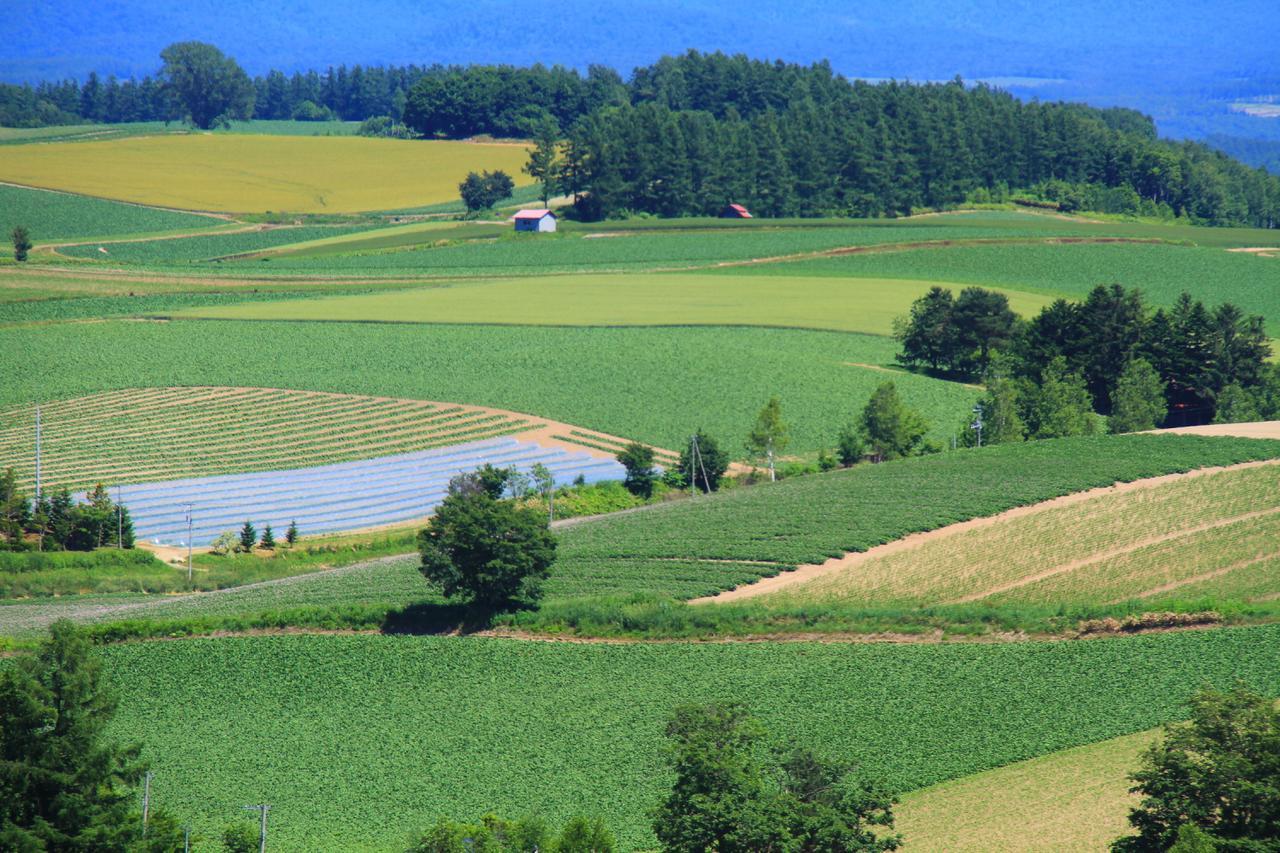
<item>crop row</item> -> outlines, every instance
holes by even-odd
[[[925,606],[1001,590],[1000,601],[1106,601],[1141,593],[1172,580],[1209,570],[1224,553],[1220,539],[1240,539],[1228,522],[1243,517],[1250,537],[1264,530],[1267,522],[1258,514],[1275,510],[1280,467],[1264,466],[1190,478],[1121,494],[1110,494],[1009,519],[990,526],[923,543],[919,547],[863,562],[854,570],[822,578],[785,593],[787,599],[844,599],[881,604]],[[1229,525],[1208,535],[1194,535],[1203,527],[1215,524]],[[1057,573],[1036,584],[1028,580]]]
[[[437,450],[277,472],[226,476],[136,485],[124,487],[138,537],[159,544],[187,544],[186,502],[193,504],[191,542],[203,546],[224,530],[237,528],[244,520],[282,530],[293,520],[305,534],[324,533],[379,525],[427,516],[444,497],[449,478],[487,463],[529,470],[536,463],[544,464],[562,486],[580,476],[588,482],[620,478],[622,469],[616,462],[509,439],[498,439],[453,446],[443,451]]]
[[[588,645],[410,636],[285,636],[116,645],[103,650],[107,672],[122,701],[112,731],[126,742],[143,741],[154,772],[151,799],[211,838],[249,802],[272,802],[272,841],[283,849],[398,849],[442,814],[473,818],[490,811],[515,815],[534,809],[554,823],[581,812],[603,815],[625,850],[654,847],[647,814],[672,783],[664,761],[663,725],[676,704],[717,700],[744,702],[779,745],[787,738],[858,766],[863,773],[903,791],[1066,748],[1150,728],[1185,714],[1184,702],[1197,686],[1243,681],[1271,695],[1280,692],[1280,629],[1273,626],[1071,643],[893,645],[747,644]]]
[[[469,408],[410,400],[324,395],[266,389],[204,388],[168,388],[103,394],[49,405],[43,412],[45,481],[72,486],[240,471],[266,470],[392,454],[518,430],[527,426],[525,421]],[[3,413],[9,425],[0,430],[0,465],[15,464],[27,482],[32,478],[33,412],[30,406]]]
[[[210,217],[145,207],[63,193],[5,185],[0,185],[0,232],[7,238],[13,227],[20,225],[27,227],[33,240],[38,243],[64,239],[151,233],[169,230],[210,228],[224,223]]]
[[[1280,442],[1157,435],[1063,439],[994,447],[864,466],[660,506],[641,514],[612,518],[564,530],[560,560],[567,565],[618,560],[629,566],[616,591],[660,591],[666,560],[738,560],[789,565],[811,563],[892,541],[904,536],[1093,487],[1197,468],[1280,456]],[[709,570],[707,586],[714,586],[719,576]]]
[[[547,328],[178,321],[150,324],[115,322],[6,329],[6,340],[35,364],[75,363],[76,370],[33,373],[14,360],[0,362],[0,406],[88,394],[123,386],[237,385],[251,377],[254,385],[468,403],[533,414],[673,449],[701,426],[735,456],[746,454],[742,444],[764,401],[776,393],[792,432],[791,452],[804,454],[833,445],[838,430],[857,415],[876,386],[890,377],[883,372],[849,365],[891,363],[897,347],[892,340],[851,334],[749,328]],[[945,443],[976,395],[973,388],[901,372],[892,376],[906,402],[924,413],[934,439]]]

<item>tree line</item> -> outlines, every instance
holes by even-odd
[[[33,501],[20,489],[14,469],[10,468],[0,474],[0,551],[89,551],[102,547],[133,548],[136,541],[128,508],[110,499],[109,491],[100,483],[80,502],[75,501],[69,491],[64,488],[43,493]]]
[[[957,298],[947,288],[935,287],[913,303],[909,315],[895,324],[902,364],[963,378],[984,378],[989,386],[984,408],[998,420],[989,425],[989,440],[1001,435],[1047,437],[1072,434],[1063,418],[1085,429],[1092,413],[1111,416],[1113,431],[1124,432],[1166,425],[1248,421],[1280,416],[1280,370],[1268,362],[1271,351],[1263,317],[1247,314],[1230,302],[1211,309],[1184,292],[1171,308],[1150,309],[1140,291],[1114,284],[1095,287],[1082,302],[1058,299],[1026,323],[1012,312],[1004,295],[977,287],[964,288]],[[1047,390],[1055,402],[1070,398],[1070,417],[1057,404],[1048,412],[1041,403]]]
[[[574,196],[577,216],[594,220],[641,212],[664,216],[713,215],[729,201],[745,204],[758,216],[893,216],[1029,191],[1068,209],[1084,206],[1179,217],[1206,224],[1280,227],[1280,179],[1197,143],[1158,140],[1153,120],[1132,110],[1065,103],[1024,102],[986,85],[848,81],[822,62],[807,66],[692,51],[635,69],[627,82],[611,69],[596,64],[585,74],[558,66],[345,66],[287,76],[278,70],[252,79],[212,46],[189,42],[165,49],[203,66],[221,68],[222,113],[195,108],[174,83],[172,55],[158,77],[121,82],[112,78],[0,87],[0,125],[33,125],[93,121],[173,120],[190,117],[199,127],[216,118],[377,120],[381,132],[410,132],[430,138],[551,135],[564,144],[550,177],[557,189]]]

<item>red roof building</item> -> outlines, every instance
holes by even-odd
[[[752,218],[752,214],[743,206],[739,204],[730,203],[723,208],[718,216],[721,218],[736,218],[743,219]]]

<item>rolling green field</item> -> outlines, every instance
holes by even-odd
[[[653,591],[680,598],[712,593],[733,585],[743,574],[761,574],[760,564],[774,564],[771,573],[870,548],[905,536],[1089,488],[1196,468],[1280,457],[1280,442],[1204,439],[1197,443],[1182,443],[1188,436],[1146,435],[1063,439],[987,448],[862,466],[660,507],[638,514],[604,519],[564,530],[559,585],[569,586],[569,575],[579,577],[574,593]],[[1224,507],[1254,506],[1272,497],[1278,469],[1270,467],[1232,477],[1237,486],[1219,500]],[[908,579],[887,571],[885,577],[911,590],[932,574],[940,556],[932,550]],[[1023,562],[1035,565],[1040,554],[1025,539],[1008,545],[1007,554],[1023,554]],[[867,605],[905,603],[899,598],[852,594],[848,600]],[[705,561],[702,573],[689,578],[680,561]],[[975,565],[984,565],[990,551],[972,552]],[[1109,601],[1105,589],[1086,601]],[[1199,505],[1191,503],[1181,517],[1194,516]],[[1167,499],[1173,503],[1188,492],[1183,488]],[[1115,525],[1123,528],[1123,511],[1117,510]],[[947,599],[925,596],[923,603],[938,603]],[[1088,517],[1076,522],[1080,528],[1090,529]],[[1260,527],[1251,544],[1267,534]],[[935,552],[950,553],[943,544]],[[1211,482],[1197,485],[1211,491]],[[989,570],[1004,570],[1001,562]]]
[[[825,329],[891,336],[894,319],[908,312],[911,304],[936,282],[791,276],[710,276],[690,274],[599,274],[509,279],[359,296],[193,308],[180,315],[231,319],[449,323],[493,323],[519,325],[641,326],[646,325],[752,325]],[[1013,311],[1031,317],[1052,301],[1050,297],[1007,291]]]
[[[1161,244],[1015,244],[994,246],[963,246],[895,252],[871,253],[733,270],[734,274],[791,275],[939,280],[1083,298],[1093,286],[1116,282],[1141,289],[1153,305],[1171,305],[1184,290],[1211,306],[1229,300],[1248,312],[1263,315],[1275,335],[1280,324],[1280,260],[1222,249]]]
[[[95,483],[149,482],[236,472],[268,471],[370,458],[507,435],[533,426],[533,422],[463,406],[407,400],[286,391],[266,388],[185,388],[135,389],[64,400],[43,406],[43,482],[75,490],[91,488]],[[0,470],[13,466],[25,488],[33,486],[34,406],[0,411]]]
[[[209,260],[231,255],[252,252],[285,244],[321,239],[357,233],[368,229],[368,224],[325,225],[273,227],[261,226],[252,231],[240,230],[233,233],[189,237],[182,239],[166,239],[112,243],[101,241],[58,249],[59,254],[75,258],[100,260],[108,257],[113,263],[132,264],[179,264]]]
[[[487,811],[514,814],[537,812],[557,822],[574,813],[597,813],[608,819],[626,851],[654,843],[644,815],[670,782],[662,763],[662,724],[674,705],[686,701],[743,700],[779,743],[789,737],[860,765],[895,788],[909,790],[1081,744],[1141,731],[1183,714],[1181,704],[1198,685],[1241,679],[1266,692],[1280,691],[1280,628],[1264,627],[1074,643],[927,646],[783,644],[667,645],[585,645],[426,637],[267,637],[118,645],[104,649],[108,672],[123,701],[112,730],[125,740],[143,739],[155,773],[151,799],[210,835],[238,816],[244,802],[272,802],[272,840],[286,848],[399,849],[442,814],[473,818]]]
[[[1280,592],[1280,510],[1275,507],[1280,468],[1263,466],[1194,477],[1140,490],[1098,496],[1082,502],[1055,507],[931,541],[772,594],[779,601],[841,600],[888,606],[923,606],[980,601],[996,605],[1066,605],[1146,600],[1157,610],[1161,599],[1210,597],[1238,600]]]
[[[7,407],[125,388],[200,385],[246,385],[468,403],[523,412],[669,448],[680,447],[700,425],[736,456],[758,411],[771,394],[779,395],[794,435],[790,453],[806,454],[833,444],[838,430],[858,414],[877,384],[893,378],[906,401],[923,412],[937,441],[949,441],[955,421],[970,408],[977,391],[965,386],[898,371],[852,365],[890,365],[897,346],[887,338],[836,333],[746,328],[626,329],[278,323],[186,320],[160,323],[110,322],[4,329],[4,343],[38,365],[75,364],[75,370],[31,371],[14,359],[0,364],[0,406]]]
[[[85,194],[90,196],[186,209],[237,212],[287,211],[297,213],[337,213],[406,207],[455,199],[458,182],[471,170],[500,169],[518,177],[527,153],[522,145],[411,141],[349,137],[316,137],[255,134],[196,135],[141,136],[63,145],[27,145],[8,147],[0,161],[0,180]]]
[[[1093,487],[1203,467],[1280,457],[1280,442],[1167,435],[1138,435],[1054,440],[917,458],[800,478],[652,507],[639,513],[585,521],[560,530],[558,559],[547,589],[549,603],[568,602],[575,597],[644,595],[686,599],[711,594],[807,563],[871,547],[903,536]],[[60,616],[95,622],[146,617],[161,620],[238,618],[310,608],[372,608],[371,622],[376,626],[388,609],[441,601],[423,582],[413,558],[295,579],[283,584],[186,597],[142,596],[106,600],[69,598],[59,602],[0,606],[0,634],[26,635]],[[1222,498],[1224,505],[1255,498],[1261,481],[1250,481],[1242,496]],[[878,602],[848,602],[872,608]]]
[[[191,230],[227,227],[227,223],[215,218],[174,211],[162,210],[62,193],[0,184],[0,230],[7,239],[14,226],[21,225],[28,228],[33,242],[39,244],[63,240],[112,236],[116,237],[176,230]]]
[[[825,226],[795,224],[771,225],[742,224],[638,229],[619,226],[612,230],[567,228],[556,235],[510,234],[507,239],[424,248],[377,252],[355,252],[312,257],[278,257],[265,264],[258,261],[241,262],[264,270],[319,275],[335,273],[467,275],[484,276],[537,275],[561,272],[685,269],[729,262],[747,262],[854,247],[866,247],[905,242],[1021,238],[1032,239],[1080,233],[1077,223],[1055,220],[1046,225],[1043,217],[992,220],[976,214],[895,223],[889,220],[835,220]]]

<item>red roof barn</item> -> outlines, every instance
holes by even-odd
[[[515,230],[520,231],[551,232],[556,231],[556,215],[548,209],[524,209],[517,212],[514,216]]]
[[[742,219],[753,218],[750,213],[743,205],[731,203],[725,206],[719,214],[719,218],[737,218]]]

